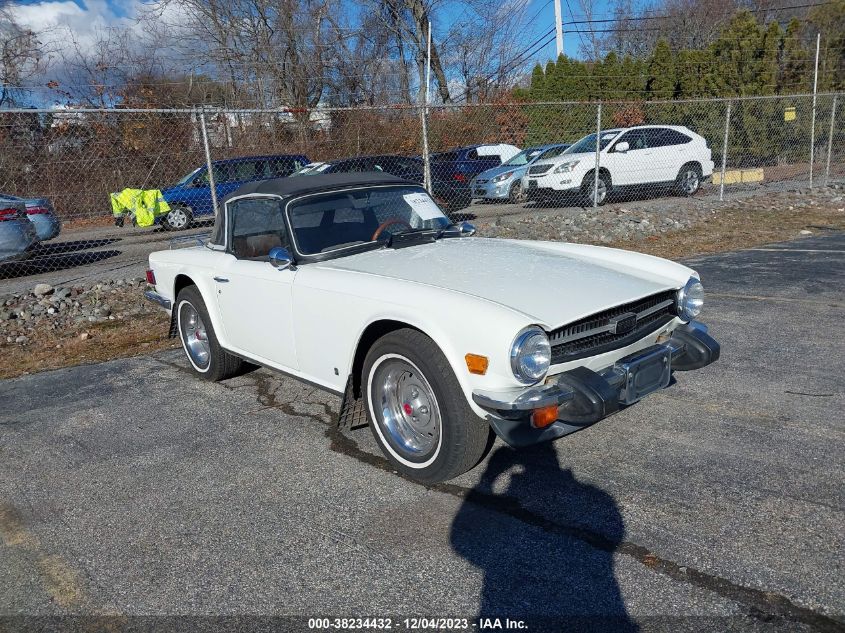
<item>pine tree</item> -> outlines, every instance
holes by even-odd
[[[778,88],[781,94],[792,94],[809,92],[812,88],[812,77],[813,71],[809,54],[802,40],[802,24],[794,17],[788,24],[784,38],[781,69]]]
[[[753,95],[758,93],[759,89],[760,62],[764,36],[755,18],[749,11],[743,10],[736,14],[714,43],[712,49],[715,60],[716,78],[722,89],[723,95]]]
[[[542,100],[545,92],[545,75],[542,67],[538,62],[534,67],[532,73],[529,93],[532,100]]]
[[[759,94],[766,95],[770,95],[775,94],[777,87],[779,64],[781,49],[783,41],[783,32],[780,26],[777,22],[771,22],[763,38],[763,47],[760,64],[758,81],[759,85]]]
[[[657,42],[648,63],[647,91],[650,99],[673,99],[676,94],[676,74],[675,59],[666,39],[660,38]]]

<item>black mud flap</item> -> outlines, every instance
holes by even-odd
[[[171,313],[170,325],[169,327],[168,338],[176,338],[178,333],[178,329],[176,315],[176,310],[172,308]]]
[[[364,427],[368,425],[367,415],[364,406],[363,398],[355,396],[353,376],[350,374],[347,380],[340,412],[337,424],[337,428],[341,430],[352,430]]]

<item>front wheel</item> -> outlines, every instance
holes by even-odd
[[[388,334],[378,340],[368,352],[363,369],[362,390],[371,429],[376,441],[392,465],[406,476],[424,483],[436,483],[456,477],[474,467],[488,451],[491,444],[492,432],[487,422],[478,417],[470,407],[447,359],[432,340],[420,332],[410,329],[401,329]]]
[[[585,176],[582,186],[582,194],[585,206],[591,206],[595,203],[597,206],[601,206],[606,202],[610,189],[610,184],[606,175],[600,172],[597,183],[593,171]],[[597,193],[593,192],[597,189]]]
[[[240,372],[244,365],[243,361],[225,351],[220,345],[201,295],[196,286],[188,286],[180,291],[176,298],[175,307],[178,332],[185,352],[194,372],[201,377],[210,381],[217,381],[229,378]]]
[[[516,204],[521,204],[525,202],[527,198],[527,194],[524,190],[520,181],[516,181],[518,182],[514,182],[510,189],[509,194],[509,202]]]
[[[187,229],[193,220],[192,212],[189,208],[181,205],[173,205],[170,210],[162,219],[161,223],[164,228],[171,231]]]

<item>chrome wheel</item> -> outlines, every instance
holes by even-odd
[[[208,367],[210,358],[210,347],[206,327],[200,315],[194,306],[186,301],[180,305],[179,324],[183,345],[191,361],[198,369],[203,370]]]
[[[688,168],[681,174],[681,187],[684,193],[688,195],[693,195],[699,189],[700,183],[700,177],[696,169]]]
[[[423,459],[437,448],[440,439],[442,422],[439,407],[432,388],[425,377],[413,364],[400,356],[386,357],[373,368],[370,384],[370,398],[375,410],[381,414],[375,422],[383,428],[385,438],[394,450],[404,457],[414,460]]]
[[[515,182],[511,188],[510,193],[510,202],[515,203],[522,203],[526,201],[527,195],[522,186],[520,182]]]
[[[176,230],[180,230],[186,228],[189,223],[189,216],[186,210],[181,207],[174,207],[166,214],[165,219],[169,227]]]

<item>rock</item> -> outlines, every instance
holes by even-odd
[[[63,299],[69,297],[73,291],[71,289],[66,287],[56,289],[54,296],[60,298],[58,299]]]
[[[800,233],[802,235],[812,235],[813,233],[812,231],[804,229],[805,230],[801,230]]]
[[[28,337],[21,335],[17,336],[14,340],[15,343],[24,345],[28,343],[29,341]]]
[[[33,292],[37,297],[42,297],[52,293],[54,289],[51,285],[44,283],[39,283],[34,287]]]
[[[83,332],[79,335],[79,339],[82,341],[85,341],[89,339],[90,335],[88,332]]]
[[[0,311],[0,321],[6,321],[11,319],[11,313],[12,312],[8,311],[3,310],[5,311]]]

